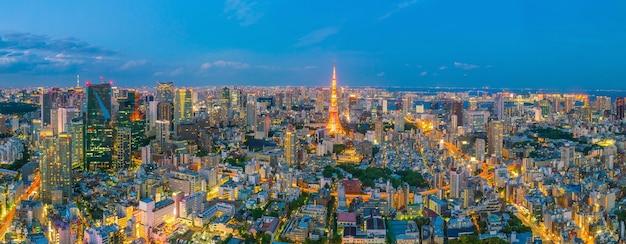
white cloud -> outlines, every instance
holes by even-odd
[[[182,73],[184,70],[182,67],[180,68],[178,68],[174,70],[169,73],[169,76],[176,76],[182,74]]]
[[[53,56],[48,56],[44,57],[44,60],[49,61],[51,64],[61,66],[67,66],[75,64],[81,64],[85,62],[83,60],[79,58],[75,58],[70,55],[68,55],[61,53],[59,53]]]
[[[383,77],[385,74],[385,72],[382,72],[375,74],[379,77]]]
[[[458,62],[454,62],[454,66],[457,68],[460,68],[465,70],[469,70],[479,68],[480,66],[472,64]]]
[[[212,65],[216,67],[229,67],[237,69],[242,69],[249,68],[249,65],[246,63],[230,61],[219,60],[213,62]]]
[[[382,20],[386,19],[390,17],[394,14],[402,10],[403,9],[418,3],[418,0],[406,0],[408,1],[403,1],[398,3],[393,6],[393,9],[385,13],[385,14],[378,18],[378,20]]]
[[[132,60],[128,61],[123,65],[120,68],[120,70],[126,70],[141,66],[145,65],[146,64],[146,60]]]
[[[162,71],[158,71],[154,73],[153,74],[154,77],[165,76],[171,76],[171,77],[180,75],[181,74],[185,71],[184,70],[182,67],[180,67],[173,70]]]
[[[307,66],[303,67],[303,69],[315,69],[318,67],[316,66]]]
[[[424,71],[420,73],[420,76],[425,76],[429,73],[426,71]]]
[[[200,68],[201,70],[205,70],[210,68],[212,66],[211,63],[203,63]]]
[[[233,19],[239,22],[240,26],[248,26],[253,24],[257,22],[264,14],[254,9],[258,2],[250,2],[243,0],[226,0],[224,9],[224,13],[228,15],[227,19]]]
[[[200,68],[198,72],[201,73],[213,68],[225,68],[242,69],[246,69],[250,67],[250,65],[246,63],[232,61],[218,60],[217,61],[209,62],[204,63],[200,65]],[[259,65],[255,67],[262,68],[268,68],[271,66]]]
[[[17,62],[17,59],[12,57],[0,57],[0,65],[7,65]]]
[[[316,30],[298,39],[298,42],[294,45],[299,47],[303,46],[307,46],[319,43],[323,41],[330,36],[334,35],[338,33],[339,29],[338,27],[334,27],[330,26],[332,27],[328,27]]]
[[[441,66],[440,65],[439,70],[444,70],[448,68],[447,66]]]
[[[282,68],[277,66],[267,65],[256,65],[255,67],[260,69],[271,70],[281,70]]]

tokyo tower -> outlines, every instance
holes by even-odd
[[[332,86],[331,102],[329,110],[329,118],[326,127],[330,135],[340,134],[344,134],[344,131],[340,122],[338,112],[337,98],[336,75],[336,66],[334,65],[333,67]]]

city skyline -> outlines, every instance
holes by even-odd
[[[29,0],[1,3],[0,26],[0,243],[100,244],[193,243],[232,244],[304,243],[309,244],[473,244],[477,243],[550,244],[626,243],[626,85],[626,47],[626,2],[618,0],[596,2],[571,0],[480,1],[434,0],[358,1],[286,1],[268,0],[86,2],[71,0],[48,2]]]
[[[620,46],[626,38],[624,4],[618,1],[595,3],[555,1],[548,3],[533,1],[503,3],[498,1],[475,3],[452,1],[403,1],[392,3],[315,3],[261,2],[230,0],[225,2],[182,4],[164,2],[147,6],[140,3],[92,3],[66,2],[58,4],[27,2],[5,3],[8,12],[0,18],[4,25],[0,27],[0,85],[6,87],[74,85],[77,73],[86,80],[97,81],[100,74],[122,86],[153,86],[155,81],[173,81],[182,86],[255,85],[329,86],[330,76],[326,70],[335,60],[342,68],[341,86],[384,86],[417,87],[451,86],[460,87],[561,88],[576,89],[619,88],[626,71],[621,69],[626,63],[623,57],[626,51]]]

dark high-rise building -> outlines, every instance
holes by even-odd
[[[133,150],[137,150],[140,143],[143,139],[145,134],[145,115],[140,109],[139,96],[136,91],[128,91],[126,99],[119,101],[120,106],[119,108],[117,125],[120,127],[125,127],[131,130],[131,143],[131,147]]]
[[[110,84],[99,84],[97,85],[89,85],[87,88],[87,111],[85,116],[84,157],[86,170],[103,169],[112,169],[114,166],[112,162],[113,134],[112,117],[111,113],[112,109],[112,90]]]
[[[172,121],[173,119],[173,104],[170,102],[159,102],[157,106],[157,120],[163,120]]]
[[[623,120],[624,118],[624,113],[626,108],[625,103],[626,98],[616,98],[616,110],[615,114],[616,120]]]
[[[451,108],[451,114],[452,114],[456,115],[457,119],[457,125],[463,125],[463,102],[461,101],[452,101]]]
[[[51,124],[51,110],[53,107],[53,102],[54,94],[51,92],[47,92],[43,94],[42,93],[41,104],[41,116],[42,126],[46,126]]]

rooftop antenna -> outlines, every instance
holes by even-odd
[[[76,87],[80,87],[80,77],[78,74],[76,77]]]

